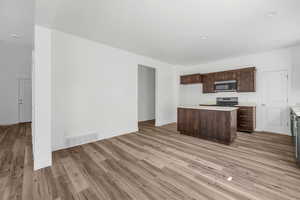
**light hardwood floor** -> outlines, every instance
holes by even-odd
[[[53,167],[33,172],[32,167],[31,130],[28,124],[0,128],[0,199],[45,200],[49,199],[60,200],[84,200],[88,199],[93,200],[99,199],[108,200],[159,200],[166,199],[179,200],[218,199],[222,200],[231,199],[241,200],[246,199],[276,200],[295,199],[300,199],[300,170],[296,165],[293,157],[294,151],[290,137],[280,135],[261,133],[249,134],[239,133],[236,141],[229,146],[177,134],[175,124],[156,128],[152,124],[142,123],[139,132],[59,151],[53,153]],[[233,177],[231,181],[227,181],[229,177]]]

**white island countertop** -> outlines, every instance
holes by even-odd
[[[231,111],[238,110],[238,108],[236,107],[228,107],[212,106],[205,106],[189,105],[181,105],[177,107],[180,108],[193,109],[206,110],[221,111]]]
[[[254,107],[258,106],[254,103],[245,103],[241,102],[243,103],[237,103],[239,104],[232,106],[235,107]],[[202,106],[214,106],[217,104],[215,103],[202,103],[198,105]]]

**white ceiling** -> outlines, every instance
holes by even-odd
[[[300,41],[300,0],[76,0],[38,0],[36,18],[38,24],[50,27],[123,49],[170,63],[180,65],[188,65],[206,62],[232,56],[241,55],[293,45]],[[268,16],[269,11],[278,13],[272,17]],[[204,35],[208,39],[203,39]]]
[[[28,45],[33,46],[33,38],[34,16],[34,0],[0,0],[0,42],[6,42],[23,45]],[[17,34],[17,38],[11,36],[14,34]]]

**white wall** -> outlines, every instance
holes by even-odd
[[[140,121],[144,121],[151,120],[155,119],[155,69],[150,67],[142,66],[140,65],[138,68],[138,120]]]
[[[1,101],[0,106],[0,125],[14,124],[19,122],[18,99],[18,88],[19,90],[18,81],[19,78],[31,78],[31,57],[32,48],[28,46],[24,46],[8,43],[1,42],[0,45],[0,97]]]
[[[295,82],[297,81],[296,77],[300,77],[299,70],[294,63],[295,62],[292,56],[292,51],[291,47],[286,49],[276,50],[274,51],[238,57],[226,59],[200,65],[188,67],[178,67],[178,75],[182,74],[199,73],[206,73],[211,72],[222,71],[239,68],[254,66],[257,68],[257,92],[253,93],[225,93],[203,94],[202,91],[202,84],[190,85],[180,85],[178,80],[179,104],[188,104],[211,103],[215,103],[217,97],[238,96],[240,102],[249,103],[257,103],[257,130],[262,130],[262,122],[261,95],[261,72],[271,70],[288,70],[290,75],[289,92],[289,102],[292,106],[297,101],[295,96],[292,94],[299,93],[300,89],[298,84]],[[299,49],[297,54],[299,56]],[[299,102],[299,95],[298,100]]]
[[[292,101],[291,103],[292,105],[296,104],[300,104],[300,46],[296,46],[296,47],[291,48],[292,62],[292,79],[293,79],[291,87],[291,92]]]
[[[157,103],[156,107],[157,121],[157,125],[175,122],[176,110],[176,97],[175,93],[176,87],[175,70],[171,65],[104,45],[75,36],[58,31],[52,29],[52,148],[57,149],[65,147],[65,138],[98,133],[98,139],[107,138],[126,133],[137,131],[138,111],[138,65],[152,66],[156,68],[157,72]]]
[[[34,62],[32,73],[33,97],[33,112],[32,129],[34,164],[34,168],[35,170],[49,166],[52,164],[51,137],[51,31],[45,28],[37,26],[35,28],[35,39]]]

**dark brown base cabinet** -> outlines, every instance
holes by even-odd
[[[251,133],[255,131],[256,125],[256,107],[248,106],[236,106],[239,107],[238,112],[237,123],[238,127],[238,131],[243,132],[247,132]]]
[[[182,108],[178,108],[177,128],[180,133],[186,135],[210,140],[215,141],[226,144],[230,144],[236,138],[237,124],[237,110],[229,111],[220,111],[212,110],[196,109]]]
[[[238,107],[237,116],[237,130],[240,132],[246,132],[251,133],[255,131],[256,127],[256,107],[254,106],[236,106],[234,107]],[[216,105],[204,104],[200,104],[200,106],[214,106]]]

